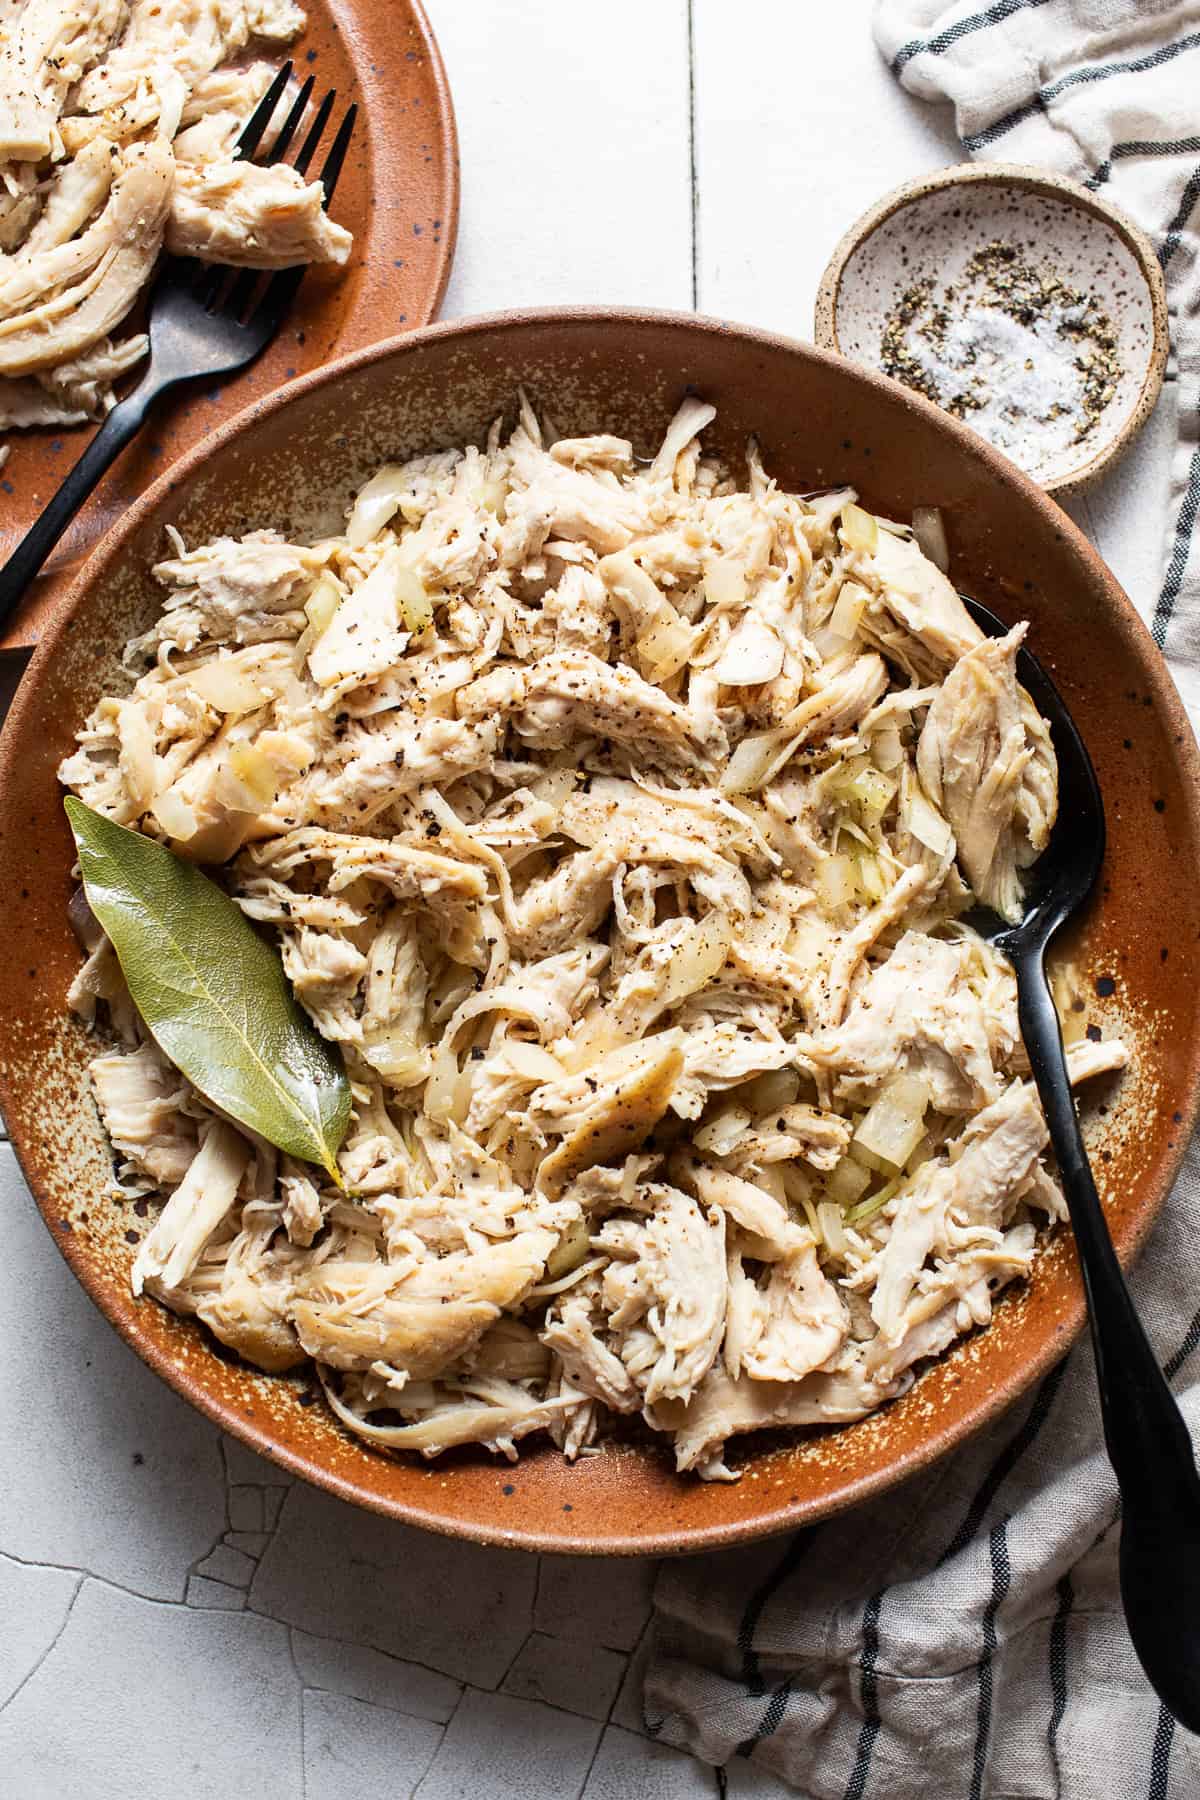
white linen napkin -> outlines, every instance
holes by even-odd
[[[1091,1349],[1085,1342],[1004,1420],[937,1467],[879,1500],[784,1541],[664,1565],[656,1588],[656,1614],[643,1698],[648,1730],[729,1771],[731,1794],[755,1791],[739,1777],[747,1757],[810,1800],[1188,1800],[1200,1794],[1200,1741],[1179,1729],[1144,1680],[1125,1631],[1117,1588],[1118,1496],[1101,1440]],[[1161,589],[1138,599],[1196,720],[1200,710],[1200,326],[1196,318],[1200,268],[1200,5],[1151,0],[881,0],[874,23],[881,50],[903,84],[922,98],[954,102],[958,129],[970,154],[1050,166],[1111,194],[1152,236],[1168,282],[1179,396],[1179,435]],[[1149,1333],[1179,1396],[1194,1439],[1200,1426],[1200,1155],[1193,1143],[1181,1178],[1135,1271],[1132,1286]]]

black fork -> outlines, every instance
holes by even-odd
[[[306,273],[305,266],[279,270],[265,279],[262,271],[202,264],[192,259],[173,257],[165,260],[150,298],[148,322],[150,352],[145,374],[137,387],[111,410],[77,464],[0,571],[0,626],[6,621],[73,518],[119,453],[140,430],[158,396],[184,382],[232,373],[248,365],[276,335]],[[243,129],[237,144],[237,155],[249,158],[260,148],[293,72],[290,62],[282,68]],[[352,104],[344,114],[320,172],[327,207],[332,199],[355,124],[357,108]],[[272,163],[283,160],[301,124],[314,89],[311,76],[300,90],[263,160]],[[293,162],[298,173],[306,174],[328,125],[337,95],[331,91],[324,98]]]

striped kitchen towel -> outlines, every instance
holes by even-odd
[[[779,1793],[771,1776],[809,1800],[1189,1800],[1200,1797],[1200,1741],[1179,1729],[1145,1683],[1123,1626],[1118,1591],[1119,1500],[1102,1444],[1090,1347],[1082,1345],[1002,1422],[938,1466],[877,1501],[784,1541],[663,1566],[643,1698],[648,1730],[718,1766],[731,1797]],[[959,132],[972,155],[1047,165],[1110,192],[1151,234],[1169,283],[1180,430],[1160,590],[1137,598],[1196,720],[1200,713],[1200,441],[1196,427],[1200,389],[1200,6],[1153,0],[996,0],[990,5],[884,0],[876,12],[877,39],[894,72],[914,94],[954,104]],[[1134,1294],[1196,1439],[1200,1431],[1200,1156],[1193,1144],[1182,1177],[1133,1275]]]
[[[1156,248],[1167,284],[1177,389],[1179,439],[1172,468],[1172,494],[1161,582],[1156,596],[1134,595],[1171,666],[1194,721],[1200,713],[1200,538],[1195,529],[1200,500],[1200,236],[1200,4],[1173,0],[995,0],[991,6],[946,5],[944,0],[883,0],[876,11],[876,36],[884,55],[905,87],[925,100],[953,103],[958,134],[973,157],[1047,166],[1109,196],[1143,226]]]

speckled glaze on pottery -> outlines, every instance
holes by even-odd
[[[359,117],[335,198],[333,215],[355,233],[354,251],[346,271],[311,270],[281,334],[250,368],[207,389],[198,384],[162,401],[149,425],[103,480],[0,638],[0,650],[36,643],[44,619],[93,546],[177,457],[242,408],[338,356],[428,322],[436,313],[448,279],[458,225],[458,152],[452,101],[437,45],[418,0],[304,0],[308,23],[304,36],[278,55],[291,57],[301,79],[313,74],[318,98],[331,87],[339,94],[335,122],[352,100],[359,105]],[[48,502],[95,433],[92,427],[7,433],[10,456],[0,475],[0,564]]]
[[[815,309],[816,343],[875,370],[881,368],[881,336],[901,296],[917,282],[930,278],[939,290],[959,277],[969,257],[997,239],[1013,246],[1031,265],[1048,267],[1068,285],[1093,296],[1116,330],[1122,373],[1114,395],[1091,430],[1077,444],[1048,448],[1034,423],[1007,452],[1048,491],[1067,492],[1087,486],[1126,449],[1152,411],[1161,389],[1168,348],[1166,297],[1162,273],[1149,240],[1121,211],[1073,181],[1020,165],[964,164],[915,180],[889,194],[852,226],[837,246],[822,278]]]
[[[723,1546],[810,1522],[912,1475],[1001,1411],[1065,1352],[1083,1317],[1071,1236],[1060,1230],[1040,1255],[1031,1282],[1000,1300],[992,1329],[959,1344],[922,1375],[908,1395],[864,1422],[815,1436],[740,1441],[741,1482],[715,1486],[676,1476],[664,1448],[634,1440],[568,1468],[551,1446],[526,1447],[515,1466],[466,1450],[432,1463],[392,1461],[342,1432],[304,1375],[267,1379],[238,1364],[197,1326],[129,1293],[129,1266],[148,1221],[108,1198],[112,1166],[85,1077],[94,1042],[66,1014],[64,995],[80,959],[67,919],[72,852],[54,771],[78,724],[117,671],[120,645],[156,615],[161,597],[148,572],[172,523],[189,542],[272,524],[302,535],[337,529],[352,489],[380,462],[477,438],[522,385],[566,433],[614,429],[650,452],[685,389],[698,389],[719,408],[710,441],[734,462],[757,433],[768,470],[798,491],[849,480],[879,511],[905,519],[917,503],[942,507],[957,582],[1005,617],[1030,617],[1033,642],[1083,729],[1104,786],[1110,829],[1108,867],[1077,944],[1090,1021],[1129,1036],[1137,1072],[1089,1098],[1089,1133],[1120,1256],[1131,1258],[1167,1192],[1197,1110],[1200,1022],[1194,999],[1200,977],[1200,758],[1162,660],[1122,592],[1070,520],[1010,463],[925,401],[840,359],[795,343],[687,315],[574,311],[504,316],[429,328],[308,377],[223,427],[156,484],[106,539],[58,607],[0,737],[0,905],[8,950],[0,972],[0,1095],[22,1166],[62,1253],[108,1318],[151,1366],[210,1417],[274,1461],[349,1500],[445,1533],[546,1551],[664,1553]]]

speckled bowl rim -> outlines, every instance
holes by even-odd
[[[480,1525],[441,1508],[405,1504],[346,1480],[210,1391],[133,1323],[109,1311],[104,1283],[75,1246],[74,1234],[54,1231],[50,1198],[28,1161],[18,1132],[11,1138],[19,1165],[54,1243],[100,1312],[153,1371],[213,1423],[283,1469],[338,1498],[412,1526],[480,1544],[551,1554],[645,1556],[679,1555],[726,1549],[797,1529],[876,1497],[935,1464],[1003,1415],[1065,1356],[1080,1334],[1086,1315],[1081,1283],[1042,1346],[982,1401],[900,1454],[893,1463],[848,1480],[834,1500],[803,1509],[782,1502],[748,1518],[702,1528],[671,1527],[585,1538],[520,1527]],[[162,475],[103,538],[56,605],[0,732],[0,809],[6,802],[14,763],[44,668],[52,661],[100,571],[119,559],[148,517],[168,495],[259,423],[321,386],[330,386],[372,364],[440,340],[469,341],[499,328],[586,322],[600,328],[663,324],[705,336],[735,334],[763,351],[835,366],[882,395],[894,395],[897,383],[843,356],[793,338],[716,317],[667,310],[581,306],[517,309],[437,323],[352,352],[298,379],[219,426]],[[976,434],[922,396],[905,389],[905,404],[925,415],[972,457],[994,465],[998,478],[1019,488],[1030,507],[1055,511],[1057,529],[1098,570],[1118,631],[1152,643],[1144,622],[1085,536],[1028,475]],[[1146,1190],[1146,1199],[1118,1251],[1125,1268],[1137,1257],[1178,1176],[1200,1109],[1200,1055],[1194,1055],[1173,1098],[1181,1123]],[[1161,653],[1148,660],[1145,671],[1155,708],[1161,710],[1175,738],[1194,834],[1200,838],[1200,748]],[[0,1062],[0,1108],[10,1113],[10,1073]]]
[[[927,195],[962,186],[1011,186],[1071,204],[1107,225],[1132,254],[1147,288],[1151,310],[1151,348],[1146,371],[1136,402],[1120,430],[1112,435],[1083,467],[1066,476],[1044,482],[1030,476],[1044,492],[1064,496],[1084,490],[1123,455],[1148,419],[1161,393],[1170,343],[1165,279],[1149,237],[1120,209],[1068,177],[1021,163],[962,163],[906,182],[886,195],[851,225],[837,244],[820,280],[814,310],[814,339],[819,348],[844,356],[837,330],[837,313],[843,279],[851,256],[891,217]]]

